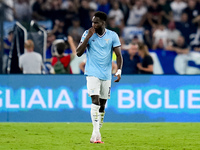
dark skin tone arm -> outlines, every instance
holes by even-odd
[[[105,21],[100,20],[98,17],[92,19],[92,26],[88,31],[88,33],[83,42],[79,44],[79,45],[76,50],[77,54],[77,56],[81,57],[87,47],[88,42],[90,38],[95,32],[99,34],[100,35],[102,35],[105,31]],[[114,52],[116,53],[117,59],[117,64],[119,70],[120,68],[121,70],[123,61],[122,59],[121,50],[121,46],[113,48]],[[117,75],[117,79],[113,82],[119,82],[121,78],[121,75]]]
[[[79,45],[76,50],[77,54],[77,56],[80,56],[78,57],[82,56],[82,55],[84,52],[87,46],[89,40],[91,36],[95,33],[95,30],[92,26],[89,30],[87,35],[83,42],[79,44]],[[121,53],[121,47],[119,46],[120,47],[116,47],[113,49],[117,57],[117,63],[118,69],[122,69],[122,65],[123,61]],[[117,75],[117,79],[113,82],[119,82],[121,78],[121,76],[119,75]]]
[[[98,17],[93,17],[92,22],[92,26],[88,31],[88,33],[83,42],[79,44],[79,45],[76,50],[77,54],[77,56],[79,56],[80,57],[84,52],[87,46],[89,40],[95,32],[99,34],[100,35],[102,35],[105,31],[105,21],[100,20]]]
[[[95,31],[94,27],[91,27],[88,31],[88,33],[86,37],[82,43],[80,43],[76,50],[77,54],[78,57],[82,56],[82,55],[84,52],[87,46],[88,42],[90,38],[95,32]]]
[[[118,69],[122,69],[123,59],[122,60],[121,50],[121,46],[117,47],[116,47],[113,49],[116,55],[117,59],[117,63]],[[117,75],[117,79],[113,82],[119,82],[121,78],[121,75]]]

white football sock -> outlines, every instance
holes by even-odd
[[[91,104],[91,118],[93,126],[93,131],[92,135],[95,136],[99,135],[100,134],[99,129],[99,110],[100,106],[93,104]]]
[[[105,112],[99,112],[99,129],[102,127],[104,118]]]

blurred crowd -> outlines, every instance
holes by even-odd
[[[2,3],[6,6],[5,13],[5,21],[11,21],[16,20],[22,22],[31,21],[29,20],[41,21],[50,20],[53,25],[51,30],[48,30],[46,57],[47,62],[52,63],[53,57],[51,47],[53,43],[56,39],[63,39],[66,37],[70,38],[72,44],[67,46],[69,50],[64,52],[66,55],[73,52],[72,48],[77,46],[84,31],[90,28],[92,24],[91,20],[95,11],[103,11],[108,15],[107,28],[114,31],[119,35],[122,45],[122,54],[131,60],[128,65],[133,65],[133,56],[138,55],[138,47],[134,53],[131,46],[141,42],[145,43],[150,50],[164,50],[173,51],[179,54],[186,54],[192,51],[200,51],[200,0],[2,0]],[[124,33],[125,29],[129,27],[133,27],[137,30],[143,29],[142,37],[135,35],[130,39],[126,39]],[[12,32],[10,32],[5,42],[4,56],[5,60],[9,52],[9,48],[11,40]],[[127,72],[127,74],[134,73],[136,74],[141,72],[139,65],[135,65],[137,72]],[[83,71],[85,69],[82,69],[84,65],[80,65],[80,69]],[[135,64],[138,60],[134,60]],[[73,74],[73,71],[69,72]]]

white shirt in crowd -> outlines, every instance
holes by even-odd
[[[32,12],[32,9],[29,4],[26,3],[28,2],[23,1],[25,2],[21,3],[15,2],[14,6],[16,18],[21,21],[22,20],[29,20]]]
[[[7,6],[4,7],[5,11],[4,9],[5,13],[4,11],[6,21],[14,21],[14,14],[12,8],[13,10],[14,5],[14,1],[12,0],[4,0],[1,2]]]
[[[147,12],[147,8],[143,6],[139,8],[137,6],[133,6],[129,13],[129,17],[127,21],[127,25],[132,26],[130,25],[135,25],[135,26],[139,25],[140,22],[142,18],[146,13]]]
[[[23,69],[23,73],[26,74],[41,74],[42,64],[43,66],[42,57],[39,53],[35,52],[28,52],[24,53],[24,54],[20,56],[19,61],[19,67]]]
[[[176,42],[178,38],[181,34],[181,32],[180,31],[176,29],[172,30],[167,29],[168,37],[168,39],[175,42],[175,40]]]
[[[186,3],[182,1],[181,2],[173,1],[170,5],[171,8],[173,12],[173,15],[174,21],[179,22],[181,20],[181,16],[183,11],[187,6],[187,3]]]
[[[124,19],[124,17],[123,12],[119,9],[116,10],[112,9],[111,9],[108,15],[110,18],[113,17],[115,18],[115,23],[116,25],[120,25],[122,20]]]
[[[163,30],[157,29],[154,33],[153,35],[155,39],[155,44],[159,44],[158,43],[160,39],[163,41],[164,47],[167,46],[168,33],[166,29]]]

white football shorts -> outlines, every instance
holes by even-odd
[[[104,99],[110,99],[111,82],[111,80],[100,80],[99,78],[92,76],[88,76],[86,77],[87,83],[87,88],[89,96],[95,95],[99,95],[99,98]]]

